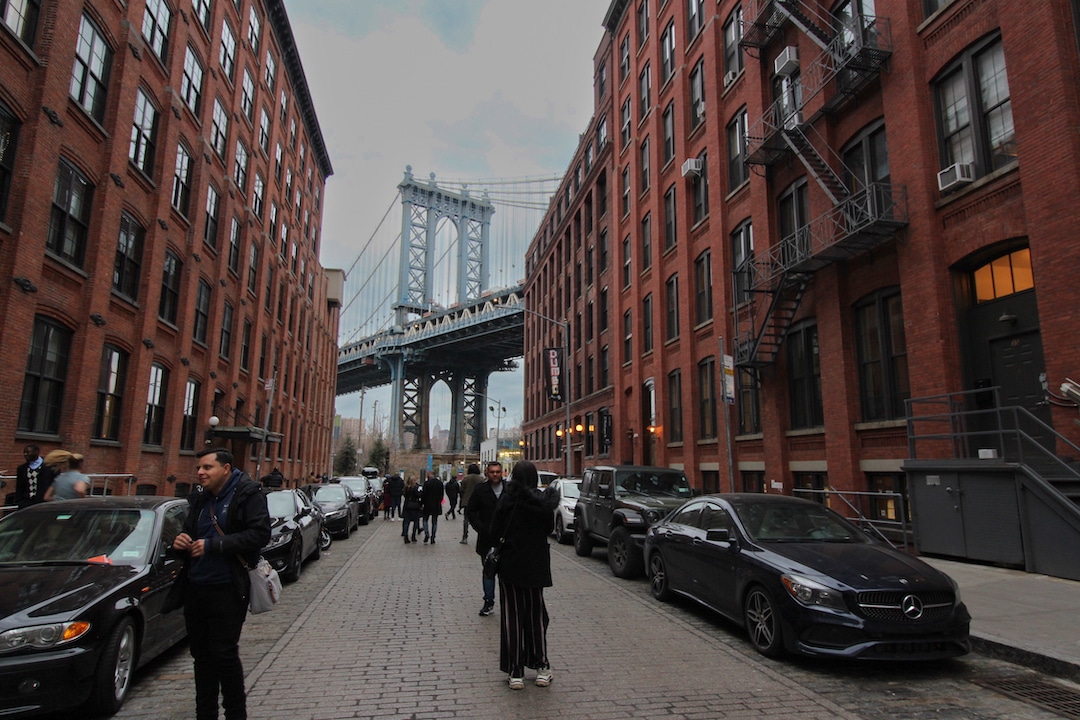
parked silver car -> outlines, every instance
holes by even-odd
[[[551,486],[555,488],[559,498],[559,504],[555,510],[555,519],[554,536],[559,544],[568,544],[573,541],[574,523],[574,513],[577,500],[580,494],[580,478],[562,477],[552,481]]]

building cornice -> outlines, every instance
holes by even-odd
[[[612,0],[604,19],[603,26],[607,29],[609,33],[615,33],[622,19],[629,4],[629,0]]]

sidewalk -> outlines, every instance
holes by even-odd
[[[978,652],[1020,664],[1044,672],[1080,681],[1080,582],[1007,569],[927,557],[922,557],[925,561],[950,575],[960,586],[961,596],[972,616],[971,631],[974,649]]]

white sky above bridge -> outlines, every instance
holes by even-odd
[[[440,178],[514,177],[563,173],[592,114],[592,58],[603,35],[602,22],[610,0],[285,0],[317,113],[335,172],[327,183],[323,220],[321,263],[326,267],[348,268],[393,201],[406,164],[422,179],[432,171]],[[522,388],[520,372],[493,375],[489,395],[508,409],[502,428],[521,424]],[[432,395],[431,422],[449,426],[449,394],[441,384]],[[370,423],[375,399],[379,400],[379,415],[385,428],[390,393],[385,388],[366,393],[364,416]],[[338,398],[337,411],[348,418],[359,416],[359,394]],[[386,220],[400,225],[399,205]]]

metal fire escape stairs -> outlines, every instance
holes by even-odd
[[[741,45],[750,56],[761,57],[788,21],[799,27],[823,51],[799,72],[799,92],[786,92],[747,130],[747,163],[769,166],[795,155],[831,201],[831,209],[768,248],[767,253],[735,271],[744,275],[749,291],[749,300],[735,305],[735,357],[738,366],[760,368],[774,363],[814,272],[841,258],[850,257],[888,241],[907,221],[905,189],[884,183],[864,183],[841,160],[814,127],[816,120],[836,112],[878,77],[892,53],[888,19],[863,15],[847,21],[818,13],[806,0],[747,0]],[[820,108],[807,119],[804,108],[821,95]],[[856,178],[851,188],[844,178]],[[766,303],[758,300],[761,295],[770,297]]]

